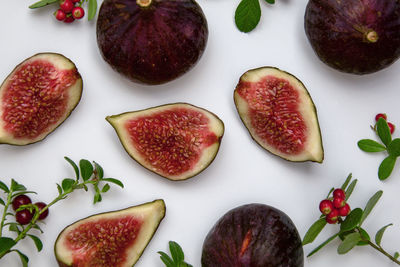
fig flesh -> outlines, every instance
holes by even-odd
[[[289,161],[308,161],[323,162],[323,151],[322,142],[316,109],[312,100],[304,85],[295,77],[288,73],[272,67],[264,67],[250,70],[241,76],[238,84],[234,92],[234,100],[240,117],[254,140],[264,148],[270,152]]]
[[[305,32],[312,47],[319,58],[325,63],[331,67],[343,72],[357,74],[361,75],[376,72],[389,66],[399,58],[400,54],[400,2],[391,0],[366,0],[362,1],[356,0],[336,1],[338,0],[309,0],[305,14]]]
[[[0,88],[0,143],[16,145],[24,145],[37,142],[43,139],[60,125],[70,114],[80,101],[82,90],[82,79],[74,63],[62,55],[53,53],[41,53],[33,56],[25,60],[14,69],[3,82]]]
[[[129,267],[134,265],[141,255],[154,234],[165,215],[165,205],[163,200],[155,200],[155,201],[121,210],[94,215],[78,221],[68,226],[59,234],[54,247],[56,259],[61,267],[84,267],[88,266],[105,267]]]
[[[209,166],[217,154],[224,131],[224,124],[216,115],[204,109],[185,103],[174,103],[142,110],[124,113],[106,117],[107,121],[114,127],[124,148],[133,159],[146,168],[162,176],[171,180],[183,180],[191,177],[197,174]]]
[[[101,5],[97,22],[97,40],[100,51],[105,61],[110,64],[113,69],[135,82],[153,85],[165,83],[179,77],[191,69],[199,60],[205,49],[208,37],[208,28],[206,19],[200,6],[193,0],[178,0],[174,1],[166,0],[105,0]]]
[[[298,232],[295,226],[291,220],[286,214],[279,210],[270,206],[262,204],[248,204],[232,209],[220,218],[210,231],[204,241],[203,246],[201,261],[203,267],[302,267],[304,264],[304,255],[301,240]]]

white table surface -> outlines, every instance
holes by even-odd
[[[0,178],[8,183],[12,177],[38,193],[33,200],[50,202],[57,194],[55,183],[74,173],[62,156],[68,156],[77,161],[82,158],[98,161],[104,168],[107,175],[121,179],[125,185],[125,190],[114,187],[105,195],[102,203],[92,206],[92,193],[78,192],[53,207],[43,229],[45,233],[40,236],[45,246],[39,254],[30,240],[25,240],[18,246],[30,259],[30,266],[50,267],[57,266],[52,248],[57,235],[66,225],[92,214],[119,209],[160,198],[164,199],[167,207],[166,216],[136,266],[140,267],[163,266],[156,251],[167,250],[168,240],[176,240],[185,250],[187,262],[200,267],[202,245],[207,232],[224,213],[239,205],[256,202],[268,204],[280,209],[291,216],[302,238],[308,228],[319,216],[318,204],[332,186],[340,186],[350,172],[360,181],[350,200],[351,207],[363,207],[368,199],[378,190],[384,190],[383,196],[364,226],[372,235],[383,225],[393,223],[384,236],[383,244],[390,253],[400,249],[400,214],[399,207],[400,169],[398,164],[389,179],[383,183],[377,179],[377,169],[385,154],[368,154],[359,150],[356,144],[360,138],[376,138],[369,127],[376,113],[385,111],[392,122],[400,126],[399,98],[400,68],[399,62],[380,72],[364,76],[344,74],[327,67],[316,57],[305,36],[303,22],[306,0],[278,0],[274,6],[261,1],[262,17],[258,27],[249,34],[240,33],[234,26],[233,15],[239,0],[199,0],[208,21],[209,39],[205,53],[195,68],[181,78],[164,85],[150,87],[135,84],[123,78],[109,67],[101,57],[96,43],[95,22],[79,21],[69,25],[56,21],[52,14],[57,7],[52,6],[36,10],[27,9],[33,0],[16,0],[3,2],[0,20],[0,78],[4,79],[17,64],[36,53],[48,51],[62,53],[75,62],[83,78],[84,90],[80,104],[65,122],[42,142],[22,147],[0,145]],[[184,182],[171,182],[145,169],[131,159],[122,147],[113,129],[105,120],[105,116],[175,102],[186,102],[203,107],[217,114],[225,122],[225,132],[220,150],[214,162],[204,172]],[[325,152],[324,163],[291,163],[274,156],[260,148],[250,137],[236,111],[233,100],[233,91],[241,74],[247,70],[263,66],[274,66],[292,73],[306,85],[317,107]],[[346,255],[339,256],[336,252],[338,242],[334,242],[312,257],[305,259],[305,266],[312,267],[397,266],[369,247],[358,247]],[[336,231],[337,225],[324,230],[316,242],[304,248],[306,254]],[[1,266],[20,266],[17,255],[9,255],[0,261]],[[399,136],[399,129],[394,136]]]

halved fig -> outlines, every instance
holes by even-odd
[[[94,215],[78,221],[66,227],[59,235],[54,245],[55,255],[60,267],[84,267],[88,266],[105,267],[128,267],[132,266],[136,263],[154,234],[165,215],[165,205],[163,200],[155,200],[155,201],[121,210]]]
[[[162,176],[171,180],[183,180],[191,177],[197,174],[206,168],[213,160],[217,154],[224,131],[224,124],[216,115],[204,109],[185,103],[174,103],[142,110],[124,113],[106,117],[107,121],[113,126],[117,133],[121,142],[128,154],[140,164],[146,168]]]
[[[253,139],[265,149],[278,156],[290,161],[309,161],[322,162],[324,157],[321,135],[315,106],[307,90],[301,81],[292,75],[273,67],[262,67],[255,69],[249,70],[241,76],[238,84],[234,92],[234,100],[241,119],[247,128]]]
[[[70,114],[80,101],[82,90],[82,79],[74,63],[67,58],[60,54],[52,53],[41,53],[28,58],[16,67],[3,82],[0,88],[0,144],[3,143],[15,145],[24,145],[37,142],[43,139],[63,122]]]

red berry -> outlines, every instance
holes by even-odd
[[[344,198],[334,198],[333,200],[333,204],[335,208],[340,208],[346,205],[346,202]]]
[[[379,119],[380,118],[384,118],[382,119],[387,120],[387,115],[384,113],[379,113],[375,116],[375,120],[378,121]]]
[[[18,209],[21,205],[26,205],[32,203],[31,199],[26,195],[18,195],[18,196],[14,198],[12,202],[12,206],[14,210],[14,211]]]
[[[15,213],[16,220],[19,224],[24,225],[28,224],[31,220],[33,217],[33,213],[26,209],[19,211]]]
[[[340,198],[345,199],[345,194],[344,190],[340,189],[342,188],[338,188],[334,190],[333,193],[333,197],[336,198]]]
[[[340,208],[339,211],[339,215],[342,216],[347,216],[350,212],[351,209],[350,208],[349,204],[346,203],[346,205]]]
[[[66,18],[66,14],[63,10],[59,9],[58,9],[55,14],[56,19],[60,21],[62,21]]]
[[[333,209],[326,217],[326,219],[327,223],[332,224],[334,224],[338,222],[339,218],[339,211],[337,209]]]
[[[330,213],[334,208],[332,201],[331,201],[327,199],[323,200],[322,200],[319,205],[319,208],[322,214],[326,215]]]
[[[65,23],[72,23],[75,19],[74,20],[73,16],[67,16],[64,20]]]
[[[74,7],[74,2],[73,4],[72,0],[61,0],[60,3],[60,9],[61,9],[66,13],[68,13],[72,11]]]
[[[395,125],[389,122],[386,124],[388,124],[390,131],[390,132],[392,135],[395,129]]]
[[[82,0],[72,0],[73,3],[78,3]]]
[[[84,16],[84,12],[85,13],[83,8],[81,7],[75,7],[72,11],[72,16],[76,19],[80,19]]]
[[[41,220],[45,219],[48,215],[49,213],[49,209],[46,209],[44,212],[39,215],[38,219]],[[38,208],[40,212],[45,206],[48,206],[43,202],[38,202],[33,205],[36,205]]]

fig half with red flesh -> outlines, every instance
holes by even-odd
[[[311,45],[320,60],[339,71],[361,75],[375,72],[387,67],[396,61],[400,56],[400,2],[392,0],[347,0],[343,1],[331,0],[309,0],[306,8],[304,25],[306,34]]]
[[[121,210],[94,215],[78,221],[66,227],[59,235],[55,243],[54,249],[56,258],[60,267],[84,267],[88,266],[105,267],[130,267],[135,264],[152,238],[165,214],[165,205],[163,200],[155,200],[155,201]]]
[[[43,139],[60,125],[70,114],[80,101],[82,90],[82,79],[74,63],[67,58],[60,54],[52,53],[41,53],[33,56],[25,60],[14,69],[3,82],[0,88],[0,143],[16,145],[24,145],[37,142]]]
[[[217,154],[224,131],[224,124],[216,115],[204,109],[185,103],[174,103],[142,110],[124,113],[106,117],[107,121],[114,127],[124,148],[133,159],[146,168],[162,176],[171,180],[183,180],[191,177],[197,174],[206,168],[213,160]]]
[[[100,8],[97,23],[97,42],[101,53],[105,61],[115,70],[135,82],[152,85],[165,83],[179,77],[191,69],[201,57],[205,49],[208,37],[208,28],[206,19],[200,6],[193,0],[104,0]]]
[[[273,67],[263,67],[247,71],[241,76],[234,92],[234,100],[241,119],[247,128],[253,139],[264,148],[270,152],[289,161],[308,161],[323,162],[323,154],[322,140],[315,106],[308,92],[303,84],[297,78],[290,74]]]

